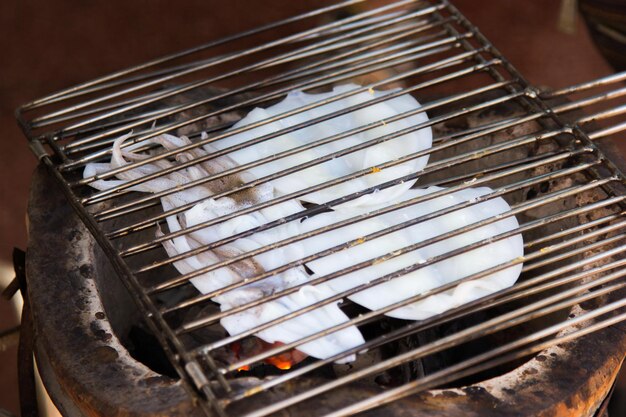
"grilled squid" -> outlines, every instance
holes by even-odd
[[[285,259],[302,257],[302,246],[289,246],[254,256],[202,274],[189,280],[203,294],[220,292],[211,300],[220,304],[221,311],[225,311],[251,303],[297,285],[301,286],[290,294],[222,318],[220,323],[231,335],[235,335],[319,302],[333,295],[327,289],[305,285],[311,277],[302,266],[273,275],[266,279],[221,292],[228,287],[248,281],[258,275],[282,265]],[[256,188],[237,199],[225,197],[215,200],[210,197],[215,191],[209,184],[178,191],[160,199],[164,211],[194,202],[193,207],[177,215],[167,216],[166,221],[170,232],[176,232],[249,207],[276,197],[271,183]],[[290,200],[164,241],[163,246],[170,258],[304,210],[299,202]],[[267,246],[286,238],[299,234],[300,226],[293,222],[257,233],[177,261],[173,264],[181,274],[191,273]],[[348,321],[348,316],[338,307],[339,299],[254,334],[269,343],[290,343]],[[211,165],[201,163],[131,187],[133,191],[154,193],[174,188],[208,176],[218,167],[223,170],[235,167],[236,163],[227,157],[221,157]],[[350,326],[299,346],[298,350],[317,358],[327,358],[365,343],[362,335],[355,326]],[[111,164],[94,163],[87,166],[83,173],[87,177],[143,159],[148,155],[133,152],[139,145],[120,147],[127,137],[122,137],[114,143]],[[117,180],[98,180],[91,184],[95,188],[104,190],[173,166],[168,160],[162,160],[154,164],[148,164],[120,173]],[[174,149],[192,143],[185,137],[162,135],[150,141],[167,149]],[[206,149],[196,149],[191,153],[182,153],[176,156],[179,161],[206,156]],[[250,173],[244,173],[238,181],[249,181],[255,179]],[[343,363],[354,360],[354,355],[350,355],[337,362]],[[163,231],[159,228],[156,236],[163,236]]]
[[[270,107],[255,109],[231,128],[232,135],[177,154],[175,160],[162,159],[119,173],[115,179],[94,181],[92,187],[102,190],[190,161],[227,149],[228,153],[133,186],[130,190],[147,193],[179,189],[159,199],[165,211],[184,205],[191,207],[165,219],[170,233],[194,227],[198,229],[162,242],[170,258],[201,248],[198,253],[173,262],[179,273],[196,275],[189,281],[203,294],[210,294],[222,311],[241,309],[219,320],[232,336],[264,325],[253,334],[269,343],[291,343],[338,326],[342,328],[298,345],[298,350],[317,358],[327,358],[362,345],[365,341],[356,325],[348,325],[349,317],[337,306],[344,294],[356,303],[372,310],[384,309],[389,317],[419,321],[514,284],[522,266],[500,266],[524,254],[521,235],[498,237],[519,227],[503,198],[487,198],[491,190],[486,187],[448,192],[443,188],[411,189],[429,157],[422,152],[432,145],[432,134],[418,102],[407,94],[373,104],[367,103],[392,93],[371,90],[350,95],[360,86],[349,84],[336,87],[331,92],[316,94],[293,91],[282,101]],[[153,155],[143,150],[147,141],[161,150],[173,150],[192,143],[184,136],[161,135],[138,144],[122,147],[127,136],[115,140],[111,162],[88,164],[83,175],[89,177]],[[324,204],[369,188],[372,192],[332,204],[332,211],[289,222],[280,220],[305,210],[303,204]],[[238,173],[203,182],[197,181],[234,169]],[[491,274],[473,280],[471,275],[493,267]],[[420,296],[443,285],[452,286],[444,292]],[[257,210],[255,206],[283,197],[280,202]],[[478,226],[472,225],[498,215],[498,219]],[[392,211],[392,206],[406,201],[406,206]],[[347,355],[340,362],[354,361],[354,355]],[[194,181],[198,184],[183,190],[179,188]],[[360,220],[340,225],[357,215]],[[300,164],[307,164],[305,169],[292,170]],[[157,236],[165,235],[159,226]],[[462,250],[473,243],[473,250]],[[290,292],[281,296],[274,295],[282,291]],[[255,187],[244,187],[254,181]]]
[[[279,131],[341,111],[353,106],[361,106],[362,108],[281,135],[232,152],[228,155],[239,164],[246,164],[270,157],[274,158],[288,149],[309,145],[308,149],[293,155],[285,156],[247,170],[257,178],[261,178],[278,173],[298,165],[312,162],[331,155],[338,155],[311,167],[271,180],[278,195],[290,194],[363,171],[368,173],[332,186],[299,196],[298,200],[319,204],[413,174],[424,168],[428,160],[426,155],[395,164],[397,160],[432,147],[432,133],[429,127],[417,129],[428,121],[426,114],[418,111],[421,106],[413,97],[407,94],[371,105],[366,103],[392,92],[369,90],[301,112],[237,134],[215,143],[217,149],[224,149],[272,134]],[[347,84],[336,87],[329,93],[311,94],[293,90],[282,102],[264,109],[256,108],[236,124],[233,129],[251,125],[257,122],[281,115],[299,108],[322,102],[357,89],[357,85]],[[344,203],[343,207],[383,203],[397,198],[415,183],[415,177],[398,184]],[[317,147],[310,147],[313,143],[334,137],[338,138]],[[364,147],[354,152],[347,153],[348,148]],[[395,121],[384,121],[396,117]]]
[[[306,265],[314,272],[313,278],[325,276],[361,263],[370,265],[330,281],[326,284],[336,293],[346,291],[388,276],[396,277],[349,296],[351,300],[371,310],[381,309],[489,269],[497,267],[524,255],[522,237],[518,234],[479,246],[480,242],[503,235],[519,226],[515,217],[503,215],[511,209],[501,197],[494,198],[438,216],[437,212],[474,201],[492,192],[488,187],[472,188],[445,194],[446,189],[438,187],[408,190],[398,199],[384,204],[363,209],[340,210],[315,216],[302,223],[304,233],[357,216],[384,209],[392,204],[421,199],[425,201],[309,238],[302,245],[314,252],[352,241],[357,243],[348,248],[310,262]],[[410,320],[422,320],[513,285],[521,271],[521,263],[495,271],[478,279],[466,280],[453,288],[388,311],[387,316]],[[400,230],[371,239],[366,236],[380,233],[400,224],[408,224]],[[478,227],[471,226],[481,221],[492,218],[501,214],[503,219]],[[440,257],[462,248],[461,253],[445,258]],[[427,196],[437,192],[444,194],[431,200]],[[462,249],[473,244],[478,244],[474,250]],[[420,221],[420,217],[437,216]],[[469,231],[461,232],[465,227],[471,227]]]

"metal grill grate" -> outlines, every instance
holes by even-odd
[[[62,184],[68,198],[113,263],[175,367],[208,412],[227,416],[232,405],[253,404],[265,390],[296,383],[355,353],[358,357],[441,325],[484,312],[482,320],[363,367],[329,379],[318,379],[289,397],[261,407],[247,408],[247,416],[266,416],[406,364],[494,334],[509,334],[507,341],[362,400],[340,407],[330,415],[339,416],[360,412],[506,363],[626,320],[624,290],[624,176],[593,142],[624,130],[626,124],[617,122],[608,127],[596,124],[624,113],[624,105],[606,108],[607,101],[624,96],[623,74],[556,92],[541,92],[530,85],[456,9],[447,2],[403,0],[377,7],[363,7],[362,1],[351,0],[158,59],[33,101],[19,109],[18,118],[34,152]],[[231,212],[180,230],[167,229],[166,218],[190,210],[209,196],[162,210],[161,198],[223,180],[255,167],[423,113],[428,113],[429,120],[305,162],[266,176],[227,187],[210,198],[231,197],[285,176],[425,128],[435,132],[432,147]],[[277,345],[225,364],[216,353],[275,325],[341,300],[346,311],[352,304],[347,297],[374,286],[521,233],[524,238],[524,255],[382,308],[364,312],[294,342]],[[274,293],[226,311],[203,310],[191,317],[190,312],[211,304],[214,297],[388,234],[501,197],[511,205],[508,211]],[[336,331],[387,320],[385,313],[516,265],[524,265],[517,284],[420,321],[408,321],[368,338],[365,343],[325,359],[309,360],[273,376],[243,383],[238,372]],[[245,331],[200,344],[194,336],[238,312],[260,306],[311,285],[320,284],[515,215],[520,226],[379,277]],[[419,216],[258,273],[250,278],[201,295],[192,289],[188,280],[319,235],[467,189],[487,185],[493,190],[474,199]],[[413,94],[423,104],[420,108],[319,139],[262,159],[220,171],[153,194],[133,192],[133,187],[245,148],[404,94]],[[169,258],[161,243],[250,213],[429,155],[425,168],[376,186],[336,198]],[[438,186],[447,188],[355,216],[180,274],[171,265],[247,237],[291,223],[297,223],[357,198],[417,179],[416,187]],[[385,92],[382,96],[209,153],[196,153],[193,158],[175,158],[268,123],[374,89]],[[333,97],[234,129],[233,124],[253,107],[271,105],[292,90],[323,91],[350,80],[361,85]],[[94,175],[82,176],[87,163],[110,161],[113,141],[126,134],[122,147],[144,144],[133,150],[146,158]],[[162,160],[164,168],[99,192],[89,185]],[[160,152],[150,140],[164,133],[189,136],[190,143]],[[512,330],[526,323],[534,323],[532,330],[517,338]],[[605,106],[588,116],[578,112],[596,105]],[[593,308],[580,307],[591,300]]]

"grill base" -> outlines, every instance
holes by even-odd
[[[134,416],[187,416],[200,415],[200,409],[194,407],[181,382],[159,374],[132,358],[118,337],[128,325],[132,311],[119,311],[120,305],[133,305],[119,300],[129,296],[110,268],[104,255],[67,203],[62,193],[44,167],[39,167],[34,175],[28,212],[30,224],[27,266],[27,275],[37,337],[38,360],[42,364],[44,381],[56,405],[68,416],[81,415]],[[515,370],[499,377],[458,389],[430,391],[395,402],[386,408],[367,412],[367,416],[499,416],[505,414],[528,416],[592,416],[610,390],[626,350],[626,327],[615,326],[542,353]],[[342,388],[321,402],[315,401],[315,413],[334,410],[343,404],[371,396],[372,390]],[[297,386],[291,385],[260,395],[254,405],[259,406],[288,396],[312,381],[301,380]],[[305,416],[311,405],[304,403],[293,410],[294,415]],[[237,404],[231,409],[234,414],[244,410],[237,409],[243,404]]]
[[[35,326],[38,362],[43,364],[43,380],[57,406],[69,416],[75,415],[67,400],[84,415],[129,416],[187,416],[200,415],[183,389],[182,383],[151,371],[147,366],[133,359],[121,342],[107,317],[121,319],[125,312],[102,306],[106,296],[101,291],[100,283],[106,281],[110,297],[128,297],[89,233],[65,201],[62,193],[42,165],[35,172],[32,185],[28,214],[30,224],[27,269],[29,296],[34,305],[32,310]],[[133,305],[121,302],[117,305]]]

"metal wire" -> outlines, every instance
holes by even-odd
[[[583,315],[573,320],[569,323],[560,323],[541,332],[537,332],[523,339],[489,351],[444,370],[394,390],[375,396],[351,406],[326,415],[329,416],[345,416],[350,415],[373,408],[414,393],[479,372],[544,350],[548,348],[574,339],[622,322],[626,319],[626,312],[562,336],[557,336],[547,341],[539,342],[542,338],[561,331],[568,325],[574,325],[596,317],[603,313],[617,310],[624,307],[624,300],[620,300],[605,307]],[[264,414],[252,413],[247,416],[260,416]],[[521,349],[521,347],[530,342],[530,346]]]
[[[462,248],[431,259],[423,263],[417,263],[406,268],[394,272],[371,281],[358,287],[348,290],[326,299],[315,305],[297,310],[289,314],[263,324],[249,330],[202,347],[202,351],[211,350],[265,329],[312,310],[320,306],[375,286],[390,279],[397,278],[406,274],[463,253],[470,250],[514,235],[525,230],[521,227],[510,232],[504,233]],[[345,323],[331,327],[295,342],[282,345],[278,348],[269,350],[260,355],[264,358],[274,356],[299,345],[350,326],[364,322],[370,318],[378,317],[385,313],[421,300],[431,295],[455,288],[458,284],[480,278],[511,266],[516,263],[506,263],[468,276],[453,282],[436,288],[418,295],[362,315]],[[191,330],[206,324],[208,318],[197,323],[192,323],[182,327],[178,333]],[[400,254],[417,248],[418,244],[404,250]],[[526,230],[539,225],[535,224],[526,225]],[[231,309],[226,312],[231,314]],[[614,203],[618,201],[610,201]]]
[[[552,92],[538,92],[448,1],[401,0],[319,25],[314,20],[363,1],[352,0],[293,17],[139,65],[35,100],[18,110],[18,119],[35,152],[56,176],[71,203],[111,260],[180,375],[205,410],[227,417],[230,404],[253,402],[256,395],[286,383],[301,380],[339,360],[381,348],[424,331],[480,312],[488,315],[485,320],[343,376],[330,379],[264,407],[249,408],[248,416],[260,417],[284,410],[371,376],[467,342],[563,311],[568,312],[584,301],[598,300],[599,307],[558,321],[459,361],[422,377],[329,414],[335,416],[352,415],[528,355],[625,320],[625,176],[593,142],[626,130],[626,121],[614,121],[626,112],[626,105],[614,102],[626,97],[623,73]],[[376,286],[519,234],[524,237],[524,255],[406,298],[385,307],[363,313],[290,342],[223,363],[215,353],[266,330]],[[389,320],[386,313],[520,264],[523,272],[517,284],[419,321],[409,322],[371,338],[365,343],[323,359],[313,360],[242,389],[231,386],[239,371],[343,329]],[[207,306],[215,297],[274,278],[279,274],[419,224],[502,198],[508,202],[510,210],[368,259],[225,310],[189,316],[193,308]],[[236,314],[259,308],[308,286],[321,284],[509,218],[517,218],[519,226],[383,275],[232,335],[206,342],[191,341],[190,337]],[[211,219],[176,230],[165,229],[169,217],[180,215],[204,202],[232,196],[347,156],[424,129],[434,129],[433,146],[262,201],[254,201]],[[193,279],[353,225],[479,186],[489,186],[492,190],[477,198],[408,219],[262,271],[204,294],[180,292]],[[251,147],[405,95],[412,94],[422,101],[421,107],[323,137],[153,193],[136,193],[133,187],[199,166]],[[428,165],[409,174],[311,206],[274,220],[168,257],[162,249],[163,243],[341,184],[425,157],[430,157]],[[416,181],[416,187],[443,186],[447,188],[407,200],[390,204],[174,275],[172,266],[278,227],[303,220],[407,181]],[[265,166],[400,121],[409,126],[324,155],[164,210],[161,200]],[[360,83],[347,91],[237,128],[234,123],[253,107],[272,105],[294,89],[317,92],[348,81]],[[383,95],[281,128],[238,144],[229,144],[234,136],[376,89]],[[114,143],[143,157],[88,177],[82,174],[86,164],[110,161]],[[163,150],[151,140],[162,134],[179,134],[185,128],[191,140],[187,145]],[[159,169],[100,191],[90,188],[96,181],[117,179],[152,165]],[[260,44],[253,35],[298,23],[291,34]],[[228,45],[231,52],[206,56],[218,45]],[[409,123],[410,117],[427,112],[429,119],[420,123]],[[202,153],[204,145],[225,144],[220,150]],[[495,306],[505,310],[494,315]]]

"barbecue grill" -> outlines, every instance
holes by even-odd
[[[35,322],[49,323],[40,333],[44,342],[37,353],[45,377],[68,360],[81,364],[50,390],[60,392],[88,377],[88,384],[130,408],[129,414],[189,414],[265,416],[283,412],[298,415],[480,415],[568,413],[592,416],[608,392],[626,348],[623,249],[625,179],[611,145],[601,140],[624,130],[624,106],[611,102],[625,94],[623,73],[558,91],[542,91],[528,84],[504,57],[448,2],[405,0],[355,11],[350,0],[177,53],[70,88],[22,106],[17,117],[42,167],[35,178],[30,208],[29,289]],[[269,119],[232,130],[233,124],[254,107],[272,105],[292,90],[323,91],[349,80],[362,86],[342,94],[347,97],[376,89],[386,92],[366,105],[412,93],[430,118],[408,130],[434,129],[433,147],[179,231],[167,229],[166,218],[192,208],[195,202],[163,211],[159,198],[223,179],[255,166],[411,116],[403,113],[260,160],[155,194],[136,193],[132,187],[225,154],[363,108],[357,105],[191,160],[175,160],[176,155],[266,124]],[[514,215],[520,227],[381,277],[236,335],[227,335],[218,322],[238,310],[221,311],[209,300],[219,293],[238,288],[392,232],[384,230],[283,265],[215,292],[201,295],[188,283],[194,277],[327,231],[460,190],[485,185],[494,191],[477,199],[404,222],[402,228],[502,196],[512,208],[507,212],[311,281],[308,285],[325,282]],[[419,322],[390,319],[384,313],[455,287],[459,280],[381,309],[365,311],[346,299],[352,294],[519,233],[524,236],[524,255],[462,279],[464,283],[523,263],[522,275],[515,285]],[[442,186],[446,189],[297,236],[185,274],[177,273],[172,264],[259,232],[320,214],[348,201],[417,178],[416,187]],[[243,214],[426,156],[431,156],[427,167],[406,176],[347,195],[170,258],[161,243]],[[255,333],[338,300],[350,320],[290,343],[264,346]],[[326,359],[307,358],[300,362],[280,363],[302,344],[355,325],[367,336],[364,344]],[[142,143],[146,159],[91,176],[82,176],[87,163],[110,160],[114,140],[127,134],[123,147]],[[259,185],[359,150],[354,146],[248,183],[230,184],[214,198],[236,195]],[[160,159],[175,165],[100,192],[89,185]],[[164,133],[189,136],[191,144],[155,154],[148,140]],[[63,334],[68,331],[88,349],[82,360],[63,357]],[[238,308],[246,310],[300,290],[299,284]],[[80,315],[64,316],[57,299],[80,300]],[[111,414],[124,413],[104,406],[96,394],[86,406]],[[361,145],[366,148],[393,139],[396,133],[377,137]],[[340,97],[277,115],[277,121]],[[355,353],[357,360],[350,365],[335,362]],[[77,412],[66,402],[60,405],[69,416]],[[539,382],[550,390],[544,394],[532,388]],[[65,250],[62,260],[51,247]],[[34,280],[41,275],[59,280]],[[240,47],[252,39],[256,46]],[[586,374],[585,386],[577,379]]]

